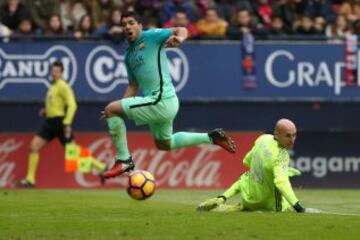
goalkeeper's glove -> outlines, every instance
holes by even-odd
[[[209,199],[201,203],[197,206],[196,210],[201,211],[209,211],[217,207],[222,204],[226,201],[226,197],[221,195],[222,196],[217,196],[219,197]]]

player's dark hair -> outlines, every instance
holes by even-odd
[[[121,18],[121,20],[124,18],[131,17],[135,19],[136,21],[137,22],[141,24],[142,24],[141,17],[136,13],[132,11],[130,11],[123,13],[123,14]]]
[[[63,63],[59,60],[57,60],[52,63],[52,67],[59,67],[63,73],[64,68]]]

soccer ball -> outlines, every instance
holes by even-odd
[[[150,172],[142,170],[137,170],[129,174],[127,191],[130,196],[134,199],[139,200],[143,200],[149,198],[154,192],[156,187],[155,180],[153,176]]]

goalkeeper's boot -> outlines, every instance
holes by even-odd
[[[116,160],[115,164],[108,170],[102,173],[101,176],[104,180],[118,176],[126,172],[129,172],[135,169],[135,164],[130,156],[129,159],[125,161],[121,160]]]
[[[231,153],[235,153],[236,151],[236,146],[234,142],[231,138],[227,136],[224,130],[220,128],[216,129],[208,133],[209,136],[214,144],[219,146]]]
[[[21,179],[23,180],[18,180],[20,181],[16,182],[16,187],[23,188],[35,188],[35,184],[32,183],[26,179]]]

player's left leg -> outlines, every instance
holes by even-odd
[[[166,122],[156,123],[150,125],[150,129],[153,135],[154,140],[156,145],[158,149],[167,151],[170,150],[187,147],[194,146],[201,144],[212,144],[211,140],[208,134],[206,133],[182,132],[178,132],[172,135],[173,129],[173,121],[168,121]]]
[[[114,177],[119,175],[125,172],[130,171],[134,169],[134,163],[131,157],[128,149],[126,133],[126,128],[125,123],[123,119],[126,115],[123,109],[122,102],[120,101],[114,101],[109,104],[105,107],[104,114],[105,115],[109,130],[109,132],[113,140],[116,150],[117,154],[117,158],[113,167],[103,173],[102,176],[104,179]]]
[[[154,138],[155,143],[158,149],[163,150],[170,150],[187,147],[196,146],[202,144],[213,144],[218,145],[230,152],[233,153],[236,151],[236,146],[232,139],[226,135],[222,129],[216,129],[208,133],[184,132],[179,132],[172,134],[173,126],[172,120],[168,122],[164,122],[149,125]]]

